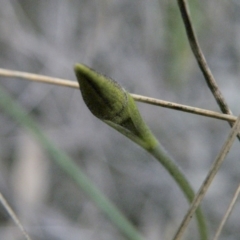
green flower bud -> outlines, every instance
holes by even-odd
[[[120,86],[117,82],[98,73],[84,65],[80,64],[75,64],[75,72],[79,83],[83,99],[88,107],[92,114],[120,132],[135,142],[143,147],[148,150],[153,149],[158,143],[157,141],[147,126],[142,119],[134,100],[130,94]]]
[[[192,202],[194,198],[194,192],[183,173],[179,170],[177,166],[158,142],[143,120],[132,96],[117,83],[110,79],[81,64],[77,64],[75,67],[75,71],[80,87],[83,99],[90,110],[94,115],[141,146],[156,158],[166,169],[182,190],[189,202]],[[207,231],[205,219],[200,208],[196,212],[196,213],[200,235],[201,235],[201,239],[207,239]]]
[[[75,72],[79,83],[81,87],[80,88],[82,95],[84,101],[89,109],[92,113],[94,115],[98,118],[102,120],[106,120],[113,121],[117,123],[122,117],[125,108],[127,104],[127,95],[125,91],[118,83],[113,80],[106,77],[98,73],[84,65],[78,63],[75,67]]]

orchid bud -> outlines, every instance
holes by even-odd
[[[100,74],[86,66],[81,64],[75,64],[75,70],[76,76],[79,83],[83,99],[88,107],[92,114],[117,130],[135,142],[143,147],[148,150],[153,149],[158,143],[157,141],[147,126],[144,122],[139,112],[134,100],[130,94],[124,89],[115,81]]]

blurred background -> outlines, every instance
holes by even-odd
[[[31,1],[0,0],[0,67],[15,70],[69,79],[76,81],[72,67],[76,62],[83,63],[116,80],[130,92],[211,110],[220,111],[210,92],[191,52],[176,2],[172,0],[73,0],[69,1],[53,0]],[[169,175],[158,162],[129,140],[94,117],[85,106],[78,90],[10,78],[0,77],[0,83],[13,98],[26,109],[53,143],[66,152],[84,171],[95,184],[131,221],[148,240],[171,239],[188,208],[188,204],[183,195]],[[7,199],[34,240],[126,239],[118,230],[69,177],[63,173],[34,138],[0,109],[0,191]],[[197,192],[210,167],[226,139],[231,127],[226,122],[140,103],[137,104],[144,118],[156,136],[182,169]],[[240,66],[240,2],[236,0],[228,1],[206,0],[202,1],[192,0],[190,7],[194,26],[204,53],[211,69],[234,115],[240,114],[240,84],[239,80]],[[210,233],[214,233],[240,181],[239,144],[237,139],[203,201],[202,206],[207,217]],[[0,205],[0,240],[24,239],[22,235],[4,210]],[[237,204],[221,235],[221,239],[239,239],[240,204]],[[192,221],[185,239],[198,239],[194,220]]]

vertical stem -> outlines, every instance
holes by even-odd
[[[166,152],[163,147],[159,144],[157,147],[152,150],[149,150],[149,153],[155,157],[165,168],[174,179],[177,184],[180,188],[189,202],[190,203],[194,200],[195,194],[190,184],[184,175],[174,162],[174,161]],[[196,210],[196,218],[200,235],[200,239],[202,240],[206,240],[208,238],[207,235],[207,227],[204,215],[200,207]]]

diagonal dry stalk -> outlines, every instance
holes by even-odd
[[[187,35],[192,51],[203,74],[206,82],[214,97],[220,108],[222,112],[227,114],[232,115],[232,113],[225,100],[223,96],[209,67],[208,66],[207,62],[201,49],[192,24],[189,11],[188,5],[186,0],[177,0],[178,4],[184,24]],[[231,212],[231,208],[234,207],[230,204],[229,208],[222,220],[218,230],[214,239],[217,239],[227,219]],[[234,201],[236,201],[236,194],[238,193],[238,189],[232,200],[232,205],[234,205]],[[229,122],[229,126],[233,127],[233,122]],[[238,133],[237,136],[240,142],[240,133]]]
[[[132,97],[137,101],[147,103],[152,105],[159,106],[185,112],[213,118],[228,121],[235,122],[237,118],[236,116],[225,114],[223,114],[216,112],[204,109],[189,106],[176,103],[148,97],[140,95],[135,94],[131,94]],[[27,73],[28,72],[22,72],[0,68],[0,76],[9,77],[15,77],[27,80],[38,82],[46,83],[60,86],[73,88],[78,89],[79,89],[79,85],[77,82],[69,80],[59,78],[55,78],[43,75]]]
[[[239,184],[231,201],[224,216],[221,221],[214,237],[213,240],[218,240],[219,237],[223,228],[223,226],[224,226],[232,211],[234,207],[238,197],[240,193],[240,184]]]
[[[191,21],[189,10],[186,0],[177,0],[178,4],[184,24],[187,35],[192,51],[203,74],[207,84],[212,93],[222,112],[226,114],[232,115],[232,113],[223,95],[220,90],[214,77],[208,65],[203,53],[201,49]],[[233,124],[233,123],[229,121],[229,124],[232,128]],[[240,134],[238,134],[238,138],[240,142]]]
[[[206,193],[209,187],[218,171],[225,158],[231,147],[237,135],[240,131],[240,115],[231,130],[229,135],[226,141],[218,155],[216,159],[212,165],[207,176],[204,181],[194,199],[190,207],[174,237],[173,240],[179,240],[182,238],[183,234],[187,227],[194,213],[200,204]]]
[[[21,223],[13,209],[12,209],[7,201],[0,192],[0,201],[12,219],[16,225],[22,233],[27,240],[31,240],[30,236],[28,234]]]

